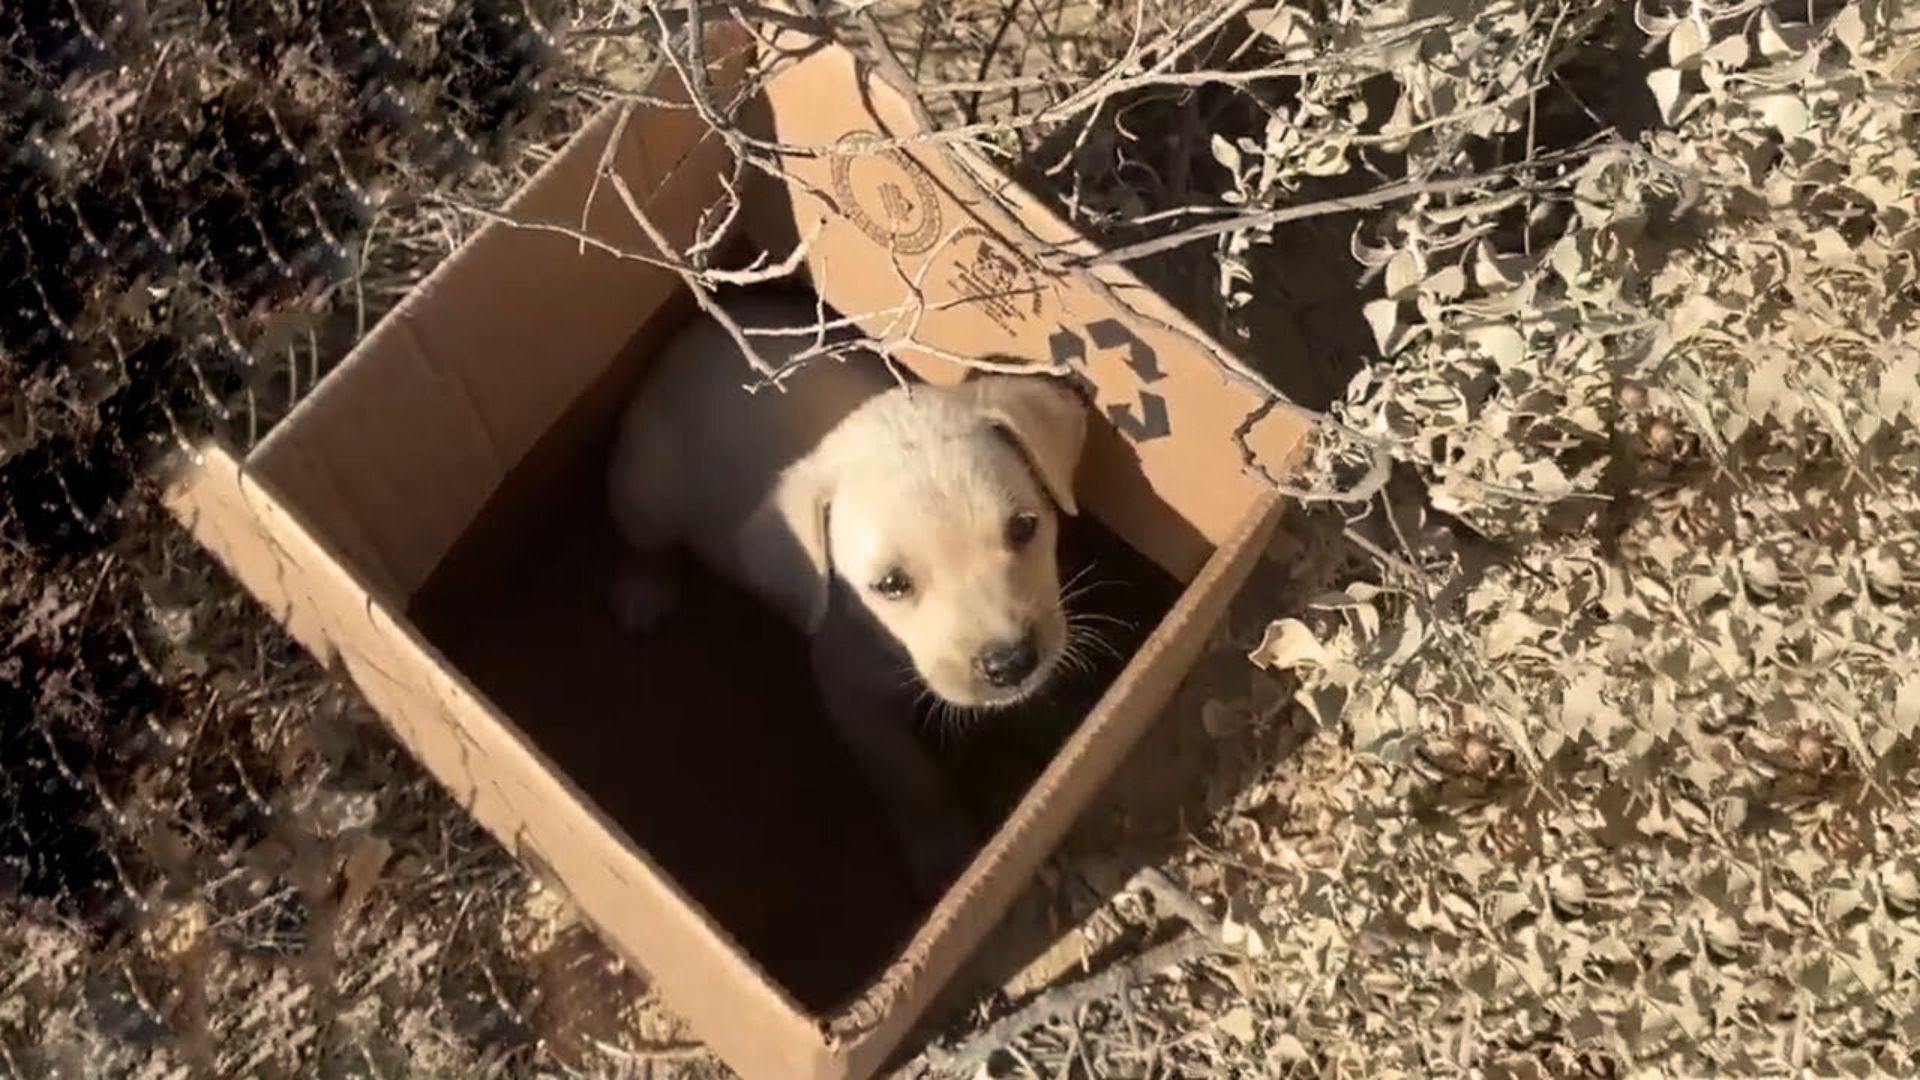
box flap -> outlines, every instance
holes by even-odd
[[[581,244],[570,232],[590,234],[621,253],[656,254],[611,185],[595,179],[618,117],[610,108],[597,115],[511,202],[500,219],[487,223],[377,324],[362,342],[250,455],[248,467],[343,545],[354,563],[387,598],[403,599],[422,583],[510,469],[612,359],[647,314],[681,290],[679,276],[663,265]],[[638,105],[610,161],[657,226],[678,246],[690,241],[703,212],[718,198],[730,152],[695,110]],[[726,23],[712,33],[715,88],[737,87],[749,59],[742,28]],[[685,100],[685,87],[667,70],[654,90],[664,100]]]
[[[844,49],[822,49],[778,72],[767,85],[772,136],[783,146],[782,167],[797,179],[785,199],[797,235],[811,237],[809,264],[815,285],[828,302],[876,338],[901,346],[900,356],[922,376],[942,382],[963,376],[959,356],[1036,367],[1063,365],[1093,385],[1098,411],[1109,421],[1091,442],[1084,465],[1096,512],[1127,540],[1184,580],[1193,577],[1212,550],[1291,467],[1309,426],[1293,409],[1272,407],[1279,395],[1122,267],[1074,268],[1067,257],[1098,251],[1027,193],[1001,178],[991,205],[967,198],[938,147],[912,138],[920,131],[903,96]],[[1001,175],[978,161],[975,176]],[[1049,266],[1027,254],[1038,251],[1054,256]]]

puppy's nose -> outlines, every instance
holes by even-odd
[[[1017,685],[1031,675],[1038,665],[1038,653],[1031,634],[1017,641],[995,643],[984,648],[975,658],[975,667],[983,678],[992,685],[1003,688]]]

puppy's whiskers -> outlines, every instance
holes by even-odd
[[[1068,634],[1062,645],[1056,663],[1057,670],[1077,674],[1091,674],[1083,650],[1070,622]]]
[[[910,662],[896,665],[887,673],[895,678],[894,690],[901,691],[918,687],[920,692],[916,697],[916,703],[930,692],[920,677],[917,668]]]
[[[1116,627],[1122,630],[1130,631],[1136,629],[1135,624],[1128,620],[1101,612],[1079,612],[1069,614],[1070,621],[1075,620],[1085,623],[1102,623]]]
[[[921,684],[909,708],[925,716],[928,702],[933,699],[933,693],[930,687]]]
[[[1102,631],[1098,620],[1069,621],[1069,634],[1085,646],[1097,650],[1115,661],[1124,661],[1128,657]]]
[[[1102,624],[1129,630],[1131,626],[1124,620],[1098,613],[1065,611],[1068,633],[1062,651],[1063,664],[1089,677],[1096,676],[1100,658],[1104,657],[1118,664],[1125,664],[1126,656],[1101,631]]]
[[[1097,568],[1097,563],[1090,562],[1074,574],[1061,588],[1062,605],[1069,605],[1089,595],[1099,588],[1124,585],[1120,581],[1109,579],[1087,580]]]
[[[1061,609],[1067,625],[1067,634],[1058,659],[1058,669],[1092,678],[1098,676],[1103,657],[1123,665],[1127,657],[1100,631],[1103,626],[1118,632],[1131,633],[1136,627],[1127,620],[1104,612],[1076,610],[1076,606],[1095,591],[1103,587],[1123,585],[1118,581],[1094,577],[1099,563],[1090,560],[1070,576],[1061,588]]]
[[[1060,588],[1063,597],[1077,595],[1074,591],[1077,586],[1094,571],[1096,565],[1089,563],[1073,574]]]
[[[936,736],[944,742],[958,739],[978,716],[979,711],[969,707],[959,705],[935,696],[926,717]]]

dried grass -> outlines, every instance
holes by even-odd
[[[1912,591],[1920,575],[1916,104],[1920,25],[1888,3],[1312,3],[881,4],[839,30],[889,48],[949,137],[1004,162],[1152,280],[1320,425],[1312,494],[1155,739],[1013,917],[902,1075],[1070,1076],[1903,1074],[1916,1068],[1920,894],[1913,816],[1920,668]],[[88,186],[141,156],[181,171],[182,191],[240,193],[170,145],[234,154],[181,111],[259,93],[299,152],[331,148],[313,174],[319,271],[273,245],[285,223],[257,208],[263,247],[145,263],[75,256],[29,228],[7,252],[0,430],[0,799],[14,834],[0,849],[0,1073],[722,1076],[632,974],[396,750],[361,706],[264,621],[145,501],[145,463],[183,428],[257,439],[395,299],[499,205],[589,108],[631,97],[682,7],[488,4],[468,37],[439,35],[453,8],[319,18],[265,79],[249,34],[290,34],[290,14],[263,2],[252,24],[166,3],[61,31],[148,62],[112,71],[11,38],[8,177],[53,199],[47,221],[89,223]],[[412,141],[355,127],[366,56],[401,65],[446,116],[513,116]],[[534,56],[531,81],[474,58]],[[100,225],[102,253],[135,249]],[[264,259],[279,277],[233,276]]]

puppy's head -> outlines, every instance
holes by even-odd
[[[955,386],[895,389],[865,404],[828,437],[814,454],[787,472],[772,501],[813,562],[804,611],[811,626],[824,618],[833,575],[841,578],[871,616],[904,648],[925,687],[949,704],[990,708],[1019,702],[1044,684],[1060,660],[1067,636],[1056,558],[1059,513],[1077,514],[1072,480],[1086,434],[1085,407],[1071,389],[1036,377],[995,376]]]

